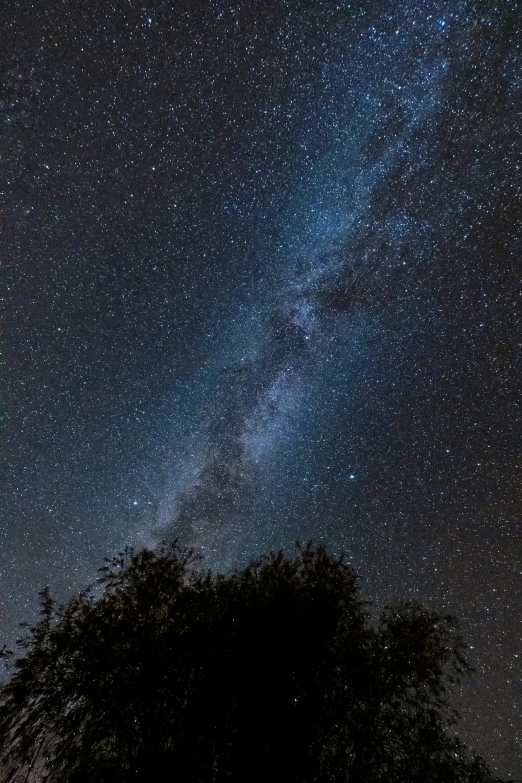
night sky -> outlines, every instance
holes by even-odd
[[[310,539],[346,553],[378,607],[398,597],[423,600],[460,616],[477,674],[459,697],[464,737],[502,776],[522,777],[522,576],[522,285],[521,208],[522,4],[515,2],[232,0],[139,0],[5,0],[2,5],[1,179],[2,444],[0,530],[0,603],[3,640],[11,642],[18,622],[33,617],[37,591],[46,583],[60,599],[91,582],[104,558],[126,545],[151,546],[176,537],[203,550],[207,564],[220,570],[242,565],[266,551]]]

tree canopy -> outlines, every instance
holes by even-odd
[[[469,669],[455,620],[408,602],[385,609],[377,623],[370,622],[367,605],[360,596],[353,568],[321,547],[300,547],[294,557],[276,552],[226,576],[203,571],[193,554],[174,545],[157,552],[127,550],[103,567],[98,591],[85,591],[58,607],[46,589],[41,592],[41,619],[21,640],[22,652],[11,661],[11,676],[0,691],[0,740],[9,780],[25,780],[31,771],[54,783],[200,782],[261,783],[271,779],[299,783],[326,781],[353,783],[481,783],[492,780],[482,760],[472,755],[454,734],[455,716],[450,707],[451,688]]]

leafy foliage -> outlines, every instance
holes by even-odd
[[[128,550],[102,568],[98,596],[87,590],[57,608],[47,589],[41,592],[41,619],[21,642],[23,653],[12,661],[12,676],[0,692],[0,730],[4,759],[16,779],[17,769],[25,780],[30,769],[53,783],[156,781],[260,782],[272,778],[288,781],[323,781],[427,783],[479,783],[492,780],[480,759],[474,758],[449,730],[455,719],[448,705],[449,687],[468,670],[454,620],[408,603],[385,610],[377,627],[368,622],[367,605],[360,599],[355,572],[339,558],[331,557],[324,548],[308,545],[293,558],[277,552],[225,577],[200,570],[192,553],[173,546],[158,553]]]

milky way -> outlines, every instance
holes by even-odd
[[[426,166],[423,134],[439,104],[443,80],[449,64],[444,45],[451,26],[458,23],[457,6],[448,4],[434,16],[404,5],[394,21],[397,27],[392,36],[379,33],[375,25],[370,26],[368,39],[359,45],[356,73],[350,67],[353,56],[349,46],[336,65],[325,64],[321,79],[335,80],[339,103],[358,97],[350,111],[335,103],[320,132],[327,133],[340,112],[348,114],[343,140],[337,142],[326,161],[319,160],[309,173],[304,190],[316,196],[304,217],[312,236],[282,249],[279,277],[264,322],[264,340],[253,359],[226,368],[221,392],[222,403],[215,402],[206,427],[199,467],[166,496],[159,518],[171,521],[160,533],[167,538],[175,534],[190,543],[214,550],[225,526],[235,515],[254,481],[259,461],[271,459],[271,448],[292,409],[299,405],[299,392],[319,367],[323,373],[333,358],[327,322],[336,316],[350,320],[363,309],[373,318],[386,308],[408,265],[430,262],[422,257],[422,223],[409,213],[401,199],[381,206],[377,191],[389,186],[393,177],[401,178],[405,167],[415,188],[417,170]],[[427,42],[424,51],[418,52],[419,36]],[[250,347],[243,337],[244,351]]]
[[[399,596],[429,602],[460,615],[477,673],[460,697],[464,737],[503,775],[522,776],[520,738],[521,457],[520,108],[521,97],[520,6],[517,2],[224,2],[65,2],[58,4],[16,3],[1,16],[7,30],[0,113],[6,146],[1,204],[5,226],[2,276],[3,340],[3,504],[0,509],[2,621],[7,642],[35,609],[36,592],[47,582],[61,598],[92,580],[103,558],[127,544],[154,546],[175,537],[201,550],[209,567],[231,569],[268,550],[311,539],[348,554],[377,608]]]

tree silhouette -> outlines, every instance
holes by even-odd
[[[482,783],[491,779],[485,766],[450,732],[455,719],[449,707],[450,687],[469,670],[454,620],[409,603],[386,609],[377,625],[370,624],[353,569],[321,547],[302,546],[295,557],[274,553],[226,576],[202,571],[193,553],[171,545],[158,553],[126,551],[103,567],[98,591],[86,591],[57,607],[46,589],[41,593],[41,619],[21,641],[22,654],[12,660],[12,675],[0,692],[0,740],[9,781],[28,779],[31,773],[54,783],[156,781],[218,782],[321,781],[428,783]]]

